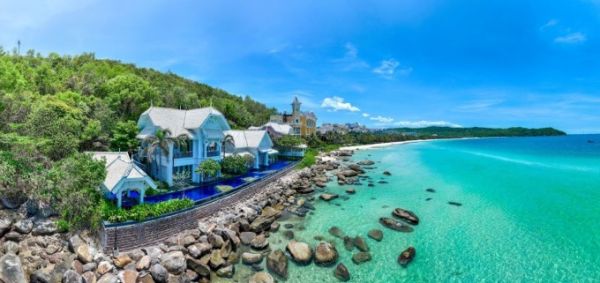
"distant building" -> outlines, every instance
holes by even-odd
[[[329,123],[323,123],[318,129],[318,133],[323,135],[332,132],[337,134],[358,133],[366,133],[370,130],[365,126],[358,123],[335,124]]]
[[[308,136],[312,135],[316,133],[316,125],[317,119],[315,114],[311,112],[304,112],[300,111],[301,103],[296,96],[292,104],[292,112],[293,113],[289,114],[285,112],[280,114],[272,115],[270,118],[270,122],[281,124],[286,124],[292,127],[292,135]]]
[[[275,139],[285,135],[289,135],[293,133],[293,129],[290,125],[286,124],[282,124],[274,122],[270,122],[258,127],[249,127],[249,130],[263,130],[268,132],[271,137],[271,138]]]

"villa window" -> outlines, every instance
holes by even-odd
[[[207,156],[210,157],[219,156],[220,152],[219,154],[218,146],[217,142],[210,142],[207,146]]]

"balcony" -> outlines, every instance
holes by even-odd
[[[222,152],[218,151],[208,151],[207,153],[207,157],[216,157],[220,156],[220,153]]]
[[[173,157],[176,158],[182,158],[193,157],[193,153],[192,151],[182,152],[177,151],[173,153]]]

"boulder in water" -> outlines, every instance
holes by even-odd
[[[392,213],[392,215],[410,224],[414,225],[418,225],[419,223],[419,219],[412,211],[403,209],[401,208],[396,208]]]
[[[299,264],[309,264],[312,259],[312,251],[310,247],[307,243],[295,241],[296,240],[291,240],[286,247],[286,249],[290,254],[295,262]]]
[[[335,270],[334,271],[334,276],[339,280],[343,282],[349,281],[350,277],[349,271],[348,270],[346,266],[342,263],[341,263],[337,265]]]
[[[431,188],[427,188],[426,191],[427,192],[431,193],[435,193],[436,192],[435,189]]]
[[[410,226],[392,218],[387,217],[383,217],[379,219],[380,224],[390,229],[395,230],[400,232],[404,232],[408,233],[413,231],[413,228]]]
[[[366,252],[358,252],[352,256],[352,260],[355,264],[359,265],[363,263],[371,260],[371,256],[370,253]]]
[[[317,265],[326,266],[330,266],[336,263],[336,262],[338,258],[338,254],[336,249],[334,246],[327,242],[322,242],[317,245],[317,246],[315,250],[315,262]]]
[[[412,261],[416,254],[416,252],[415,248],[411,246],[411,247],[408,248],[401,253],[398,258],[398,263],[403,267],[405,267]]]
[[[330,234],[338,238],[342,238],[344,237],[344,233],[340,228],[336,226],[332,226],[328,231]]]
[[[338,196],[339,195],[335,194],[324,193],[320,195],[320,198],[325,201],[329,201],[334,199],[338,197]]]
[[[373,239],[377,241],[381,241],[383,237],[383,232],[381,230],[377,229],[373,229],[368,232],[368,236]]]
[[[448,204],[455,206],[462,206],[462,203],[457,202],[453,201],[449,201]]]
[[[363,237],[357,236],[353,239],[353,243],[360,251],[364,252],[368,252],[369,250],[369,248],[366,242]]]
[[[279,249],[270,253],[267,258],[267,269],[271,272],[285,279],[289,278],[288,277],[288,260],[283,251]]]

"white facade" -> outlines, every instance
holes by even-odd
[[[270,163],[270,156],[277,154],[276,150],[272,149],[273,143],[267,131],[261,130],[230,130],[225,132],[225,135],[233,137],[233,144],[225,144],[225,153],[230,154],[251,155],[254,159],[253,168],[257,169],[263,166],[268,166]]]

